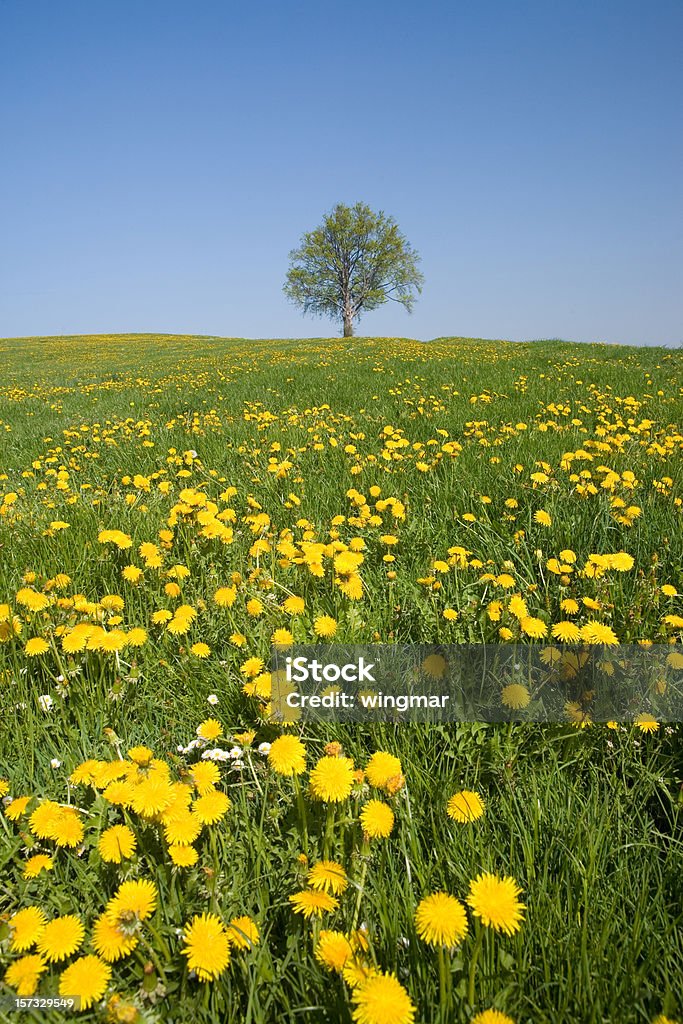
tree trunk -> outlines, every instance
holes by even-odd
[[[346,339],[346,337],[353,337],[353,322],[351,317],[345,314],[343,320],[343,335]]]

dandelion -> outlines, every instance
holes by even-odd
[[[293,642],[293,634],[288,629],[280,628],[274,631],[271,637],[271,641],[274,646],[285,647],[290,646]]]
[[[364,835],[370,838],[387,838],[393,829],[394,823],[394,813],[389,805],[379,800],[371,800],[363,806],[360,816],[360,820]]]
[[[46,653],[49,649],[49,644],[42,637],[36,637],[28,640],[24,647],[25,654],[29,657],[39,656]]]
[[[53,801],[48,800],[42,802],[31,814],[29,820],[29,828],[32,834],[42,839],[48,838],[52,836],[56,825],[62,813],[62,806]]]
[[[352,994],[354,1005],[352,1016],[354,1024],[414,1024],[416,1009],[406,990],[393,974],[379,972],[369,976],[366,980],[355,988]]]
[[[14,990],[19,997],[32,997],[36,991],[41,976],[47,969],[47,964],[41,955],[31,954],[14,961],[7,969],[4,976],[5,983]]]
[[[211,653],[211,649],[205,642],[195,642],[190,649],[192,654],[201,659],[207,658]]]
[[[53,869],[54,865],[52,857],[45,854],[38,854],[29,858],[26,862],[23,873],[23,877],[27,879],[32,879],[38,877],[42,871],[49,871]]]
[[[316,635],[324,639],[331,639],[336,635],[338,627],[337,621],[333,617],[326,615],[315,617],[313,628]]]
[[[306,749],[303,743],[296,736],[285,734],[273,741],[268,752],[268,761],[271,767],[279,774],[286,776],[298,775],[305,771]]]
[[[645,713],[638,716],[634,721],[634,723],[642,733],[655,733],[659,728],[659,724],[655,718],[651,715]]]
[[[347,963],[353,956],[353,950],[349,939],[340,931],[322,929],[315,947],[314,955],[317,961],[328,970],[341,973]]]
[[[301,891],[287,898],[292,905],[295,913],[302,914],[306,919],[336,910],[339,904],[335,898],[325,891],[310,889]]]
[[[135,935],[125,934],[112,921],[106,911],[98,917],[93,926],[92,939],[92,946],[100,957],[110,963],[115,962],[132,952],[138,944],[138,940]]]
[[[567,621],[563,621],[557,623],[552,626],[551,633],[553,637],[563,643],[575,643],[579,641],[581,637],[581,632],[578,626],[571,622]]]
[[[370,758],[366,767],[365,772],[369,783],[374,787],[384,789],[390,781],[398,776],[402,775],[402,767],[400,759],[394,755],[384,751],[377,751]]]
[[[9,805],[5,807],[5,816],[12,821],[17,821],[24,813],[32,798],[29,796],[14,798]]]
[[[537,617],[525,616],[520,621],[520,630],[526,635],[532,638],[544,638],[547,634],[547,624]]]
[[[531,695],[528,689],[525,685],[512,683],[505,686],[501,692],[501,701],[503,705],[513,710],[519,710],[528,706],[531,701]]]
[[[101,999],[105,992],[111,976],[111,968],[96,955],[88,955],[80,958],[70,965],[61,975],[59,985],[59,995],[65,997],[79,997],[81,1010],[85,1010]]]
[[[81,946],[85,932],[83,924],[76,915],[65,915],[56,918],[46,924],[37,943],[37,951],[49,961],[59,961],[70,956]]]
[[[320,891],[331,892],[335,895],[339,895],[345,891],[348,885],[348,879],[343,866],[332,860],[323,860],[316,863],[309,871],[307,877],[308,884],[313,888]]]
[[[467,917],[465,908],[459,900],[445,892],[437,892],[421,900],[415,914],[415,922],[418,935],[430,945],[452,948],[464,939],[468,931]]]
[[[310,777],[311,791],[315,798],[328,802],[341,802],[349,796],[354,783],[353,770],[353,762],[350,758],[338,757],[332,757],[325,755],[318,762],[311,772]]]
[[[197,798],[192,805],[193,812],[202,824],[210,825],[215,823],[225,816],[231,805],[231,803],[227,795],[219,790],[213,790]]]
[[[208,719],[200,723],[196,730],[197,736],[201,739],[212,741],[217,739],[222,735],[223,731],[222,727],[218,721],[214,719]]]
[[[225,972],[230,960],[230,944],[228,935],[220,918],[210,912],[195,916],[185,927],[183,934],[184,946],[180,952],[187,958],[189,970],[195,971],[199,980],[203,982],[213,981]]]
[[[511,935],[518,931],[524,918],[522,912],[526,907],[518,900],[521,890],[513,878],[507,876],[502,879],[493,874],[485,872],[480,874],[471,882],[467,902],[476,917],[480,919],[485,926],[491,927],[496,931]]]
[[[203,822],[200,816],[184,807],[164,816],[164,835],[169,844],[189,844],[195,841],[202,830]]]
[[[485,810],[485,806],[484,802],[478,793],[467,790],[463,790],[454,794],[449,800],[447,806],[447,813],[450,818],[463,824],[475,821],[482,817]]]
[[[227,929],[228,938],[231,944],[239,949],[251,949],[259,943],[259,930],[255,922],[248,916],[244,915],[239,917],[232,918]]]
[[[581,627],[581,639],[591,644],[610,645],[618,645],[619,641],[611,627],[593,620]]]
[[[169,855],[172,862],[178,867],[190,867],[195,865],[198,860],[198,853],[195,847],[191,845],[184,845],[171,845],[169,848]]]
[[[47,923],[47,917],[39,907],[31,906],[19,911],[10,917],[9,921],[10,937],[10,949],[14,952],[23,952],[35,945],[42,934]]]
[[[542,526],[546,527],[550,527],[552,524],[552,519],[548,512],[544,510],[540,510],[535,512],[533,518],[535,523]]]
[[[195,787],[200,795],[204,795],[212,790],[220,780],[220,771],[215,764],[208,762],[200,762],[192,767],[190,771],[190,777]]]
[[[158,894],[155,884],[148,880],[131,880],[123,882],[116,893],[109,901],[106,907],[106,913],[109,920],[116,926],[123,930],[135,928],[136,922],[146,920],[153,912],[157,904]]]
[[[493,1008],[490,1008],[477,1014],[471,1019],[471,1024],[515,1024],[514,1020],[505,1014]]]
[[[98,850],[103,860],[109,863],[118,863],[133,856],[136,846],[135,835],[127,825],[116,825],[105,830],[100,837],[98,843]]]

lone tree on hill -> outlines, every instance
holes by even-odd
[[[284,290],[289,299],[309,313],[342,320],[344,337],[352,337],[354,321],[360,314],[377,308],[388,300],[399,302],[411,313],[416,294],[422,291],[423,276],[418,269],[419,257],[399,230],[395,220],[382,212],[374,213],[366,204],[358,203],[351,207],[338,203],[316,229],[303,235],[299,247],[290,252],[290,264]]]

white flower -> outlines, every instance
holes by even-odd
[[[57,769],[61,766],[62,762],[56,758],[53,758],[50,762],[51,767],[56,770]]]
[[[207,698],[207,703],[208,703],[213,706],[217,705],[219,701],[219,699],[216,694],[210,694]]]
[[[203,760],[209,760],[223,762],[229,760],[229,753],[220,748],[215,748],[204,751],[202,755],[201,754]]]
[[[228,752],[228,756],[232,759],[239,759],[242,755],[242,750],[239,746],[235,746]]]
[[[48,712],[53,708],[54,702],[51,696],[47,694],[44,694],[39,696],[38,700],[41,708],[44,712]]]
[[[271,744],[267,742],[263,742],[257,747],[258,751],[261,755],[265,757],[269,754],[271,748]]]
[[[244,767],[244,761],[239,759],[235,759],[230,767],[234,770],[242,770]]]

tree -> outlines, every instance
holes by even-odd
[[[286,295],[305,312],[342,320],[344,337],[353,337],[353,325],[356,318],[390,300],[399,302],[411,313],[416,294],[422,291],[423,276],[418,269],[419,257],[400,232],[394,219],[381,212],[375,214],[366,204],[356,203],[352,208],[338,203],[317,229],[303,234],[299,247],[289,253],[290,264],[284,289]]]

